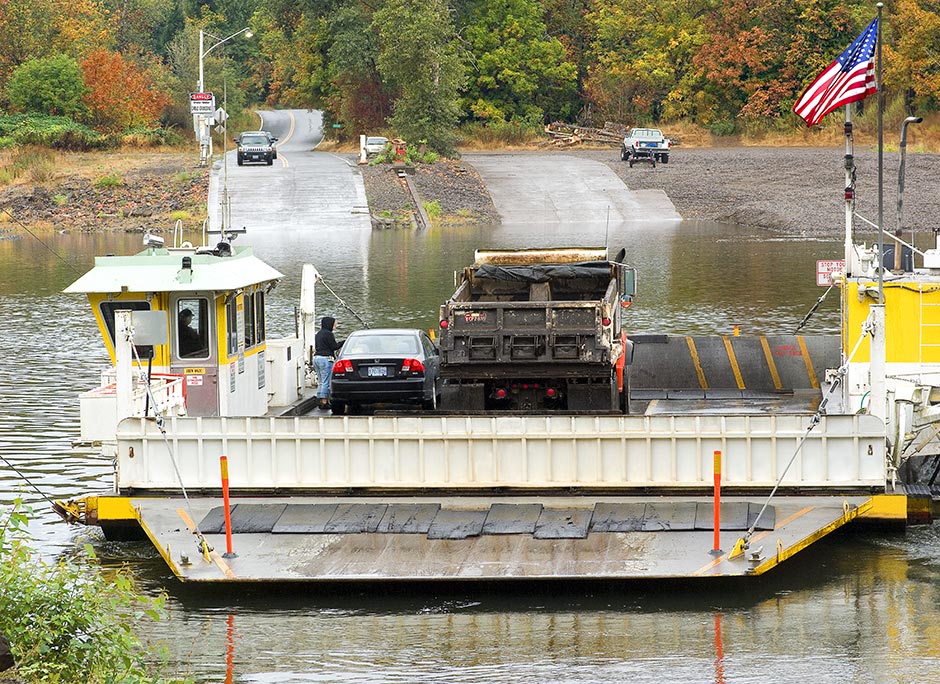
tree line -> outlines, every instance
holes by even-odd
[[[855,39],[877,12],[873,3],[835,0],[419,0],[4,0],[0,5],[0,106],[7,111],[66,115],[103,131],[146,125],[189,127],[188,96],[198,80],[199,30],[205,31],[205,49],[247,26],[254,36],[232,38],[204,56],[206,89],[225,93],[230,110],[250,104],[323,109],[328,129],[339,137],[383,130],[449,154],[463,125],[505,136],[538,129],[556,119],[596,127],[607,121],[646,125],[688,120],[717,134],[801,125],[790,109],[804,87]],[[933,110],[940,95],[940,16],[933,0],[898,0],[885,6],[883,37],[886,93],[894,106],[906,112]]]

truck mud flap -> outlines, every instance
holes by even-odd
[[[610,382],[602,383],[582,383],[568,382],[567,387],[567,408],[571,411],[594,411],[605,412],[621,410],[618,391],[615,383]]]
[[[485,407],[484,385],[480,383],[473,383],[461,384],[445,382],[441,388],[440,408],[445,411],[482,411]]]

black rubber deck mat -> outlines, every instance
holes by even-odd
[[[271,531],[276,534],[309,534],[324,533],[327,524],[336,512],[337,504],[289,504]]]
[[[270,533],[287,506],[286,504],[235,504],[231,509],[232,533]],[[199,524],[199,530],[205,534],[221,534],[225,532],[224,515],[223,506],[212,508]]]
[[[467,510],[441,509],[434,518],[427,534],[427,539],[463,539],[481,535],[484,523],[488,510]]]
[[[686,530],[694,530],[696,514],[696,502],[659,502],[647,504],[641,531]]]
[[[775,526],[776,515],[774,506],[768,505],[761,516],[759,522],[754,529],[765,530],[773,530]],[[748,507],[748,528],[753,525],[764,504],[751,502]]]
[[[484,523],[482,533],[495,535],[514,534],[533,534],[543,508],[541,504],[512,504],[494,503],[490,507]]]
[[[720,511],[719,529],[724,530],[746,530],[748,526],[748,502],[721,502]],[[699,503],[696,508],[695,529],[702,530],[714,530],[714,504]]]
[[[582,539],[587,537],[593,514],[593,509],[558,509],[546,508],[542,511],[535,528],[534,537],[538,539]]]
[[[343,533],[350,534],[357,533],[376,532],[384,514],[387,508],[387,504],[371,504],[354,503],[350,504],[338,504],[335,513],[325,527],[323,532],[339,534]]]
[[[599,503],[595,505],[593,517],[591,524],[591,532],[632,532],[641,530],[646,506],[646,503]]]
[[[426,534],[429,530],[432,522],[440,509],[440,504],[389,504],[386,511],[377,528],[377,533]]]

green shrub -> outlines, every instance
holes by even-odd
[[[32,59],[18,66],[14,71],[7,85],[7,93],[11,104],[18,110],[40,114],[73,117],[80,117],[86,114],[88,110],[82,98],[88,92],[81,67],[75,59],[63,54],[54,56]]]
[[[123,181],[119,175],[115,173],[116,174],[108,174],[99,178],[93,183],[94,187],[99,188],[117,187],[123,185]]]
[[[424,201],[423,204],[424,208],[429,218],[432,222],[437,221],[443,214],[442,208],[438,200]]]
[[[716,120],[706,125],[707,130],[714,135],[719,136],[730,136],[736,134],[736,126],[734,120],[723,119],[725,120]]]
[[[0,116],[0,140],[10,138],[15,145],[33,145],[65,150],[84,151],[92,149],[102,149],[113,145],[115,141],[107,138],[100,133],[73,121],[67,117],[30,114]]]
[[[201,173],[197,171],[181,171],[174,176],[174,182],[181,184],[186,184],[201,177]]]
[[[26,682],[48,682],[56,684],[153,683],[161,680],[147,668],[147,651],[133,631],[132,625],[143,619],[162,619],[165,594],[152,599],[138,593],[127,570],[119,570],[109,576],[103,575],[89,544],[80,558],[43,561],[29,545],[25,529],[31,512],[17,502],[0,516],[0,630],[8,640],[17,665],[17,677]]]
[[[121,137],[121,144],[142,147],[171,146],[178,146],[184,144],[184,140],[182,136],[172,128],[167,128],[159,127],[155,128],[141,127],[137,127],[127,130]]]

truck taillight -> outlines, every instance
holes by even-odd
[[[496,390],[494,394],[497,399],[504,399],[507,395],[506,389],[500,388]]]
[[[605,318],[602,318],[602,325],[605,326],[609,326],[611,323],[611,319],[607,317],[603,317]]]
[[[548,388],[546,391],[546,396],[549,398],[555,398],[557,394],[556,390],[553,388]]]
[[[423,374],[426,369],[423,364],[419,359],[407,358],[403,360],[401,370],[404,374],[408,372],[415,373],[419,373]]]
[[[336,361],[333,367],[333,374],[353,373],[353,365],[349,359],[342,359],[337,361]]]
[[[443,328],[447,328],[449,324],[449,323],[446,319],[440,321],[440,327]]]

